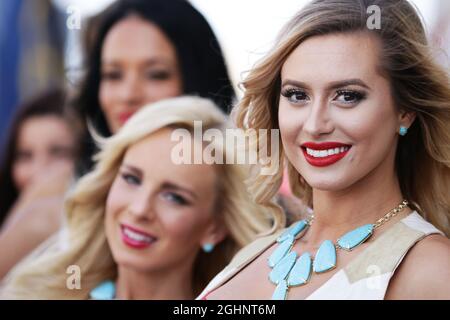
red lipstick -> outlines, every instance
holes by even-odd
[[[119,120],[121,124],[124,124],[134,113],[135,112],[125,111],[127,112],[123,112],[119,113],[118,117],[118,121]]]
[[[337,142],[326,142],[322,143],[307,142],[301,145],[301,147],[306,160],[310,164],[317,167],[323,167],[331,165],[337,162],[346,156],[351,147],[351,145],[341,143]]]

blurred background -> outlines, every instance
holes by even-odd
[[[0,0],[0,127],[2,144],[15,107],[28,98],[43,90],[75,81],[82,62],[80,40],[86,18],[100,11],[115,0]],[[282,25],[309,0],[285,0],[281,1],[267,0],[191,0],[192,4],[207,18],[217,35],[225,53],[231,78],[236,86],[250,68],[271,46]],[[448,68],[448,60],[444,52],[450,52],[450,0],[412,0],[423,16],[430,39],[434,47],[445,50],[437,50],[436,58]]]

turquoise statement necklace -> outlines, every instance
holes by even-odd
[[[324,240],[317,251],[313,260],[309,252],[305,252],[298,258],[296,251],[291,251],[297,239],[301,238],[305,234],[306,230],[313,222],[314,216],[309,217],[294,224],[281,235],[277,238],[278,246],[268,259],[268,266],[273,269],[269,274],[269,279],[276,287],[271,300],[285,300],[290,287],[302,286],[308,283],[313,272],[317,274],[329,271],[336,267],[336,250],[339,249],[350,251],[362,244],[373,234],[374,230],[381,226],[395,216],[407,206],[408,202],[405,200],[373,224],[367,224],[359,227],[345,234],[337,240],[335,245],[332,240]]]

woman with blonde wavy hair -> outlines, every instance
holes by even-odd
[[[234,112],[238,126],[245,129],[280,129],[280,162],[286,159],[291,187],[294,193],[313,209],[313,213],[284,231],[257,240],[242,250],[232,261],[206,288],[198,299],[450,299],[450,265],[450,157],[450,88],[448,74],[434,62],[419,15],[407,0],[315,0],[306,5],[283,29],[275,46],[254,68],[243,83],[244,97]],[[250,191],[258,204],[269,206],[281,182],[282,165],[277,174],[270,176],[254,175]],[[285,219],[280,210],[276,223],[282,226]]]
[[[64,244],[55,237],[28,257],[9,274],[1,290],[3,298],[63,299],[193,299],[211,278],[226,265],[237,250],[251,241],[260,233],[269,230],[272,220],[265,209],[251,201],[245,186],[246,170],[244,166],[201,162],[176,164],[174,150],[178,146],[174,140],[176,129],[194,132],[194,121],[201,121],[202,129],[222,130],[226,123],[226,116],[208,99],[193,97],[181,97],[161,101],[143,108],[126,123],[116,135],[108,138],[97,137],[101,150],[96,157],[96,167],[92,172],[81,178],[66,201],[67,230]],[[210,143],[216,152],[225,156],[231,147],[215,140]],[[189,139],[203,147],[204,143],[189,135]],[[183,149],[188,155],[192,150]]]

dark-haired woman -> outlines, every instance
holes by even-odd
[[[80,129],[79,122],[75,114],[67,114],[63,107],[64,103],[64,93],[59,90],[53,90],[39,96],[20,107],[11,125],[6,147],[0,169],[0,193],[2,197],[0,204],[0,248],[2,255],[0,262],[0,279],[24,256],[60,228],[62,215],[62,201],[72,175],[77,151],[77,141]]]
[[[97,132],[104,136],[108,136],[117,132],[127,119],[145,104],[168,98],[187,94],[210,98],[224,111],[228,111],[235,95],[218,41],[207,21],[188,1],[180,0],[119,0],[90,21],[85,37],[85,76],[73,101],[74,106],[84,118],[89,120]],[[83,174],[91,169],[95,147],[86,129],[81,159],[78,165],[78,174]]]

